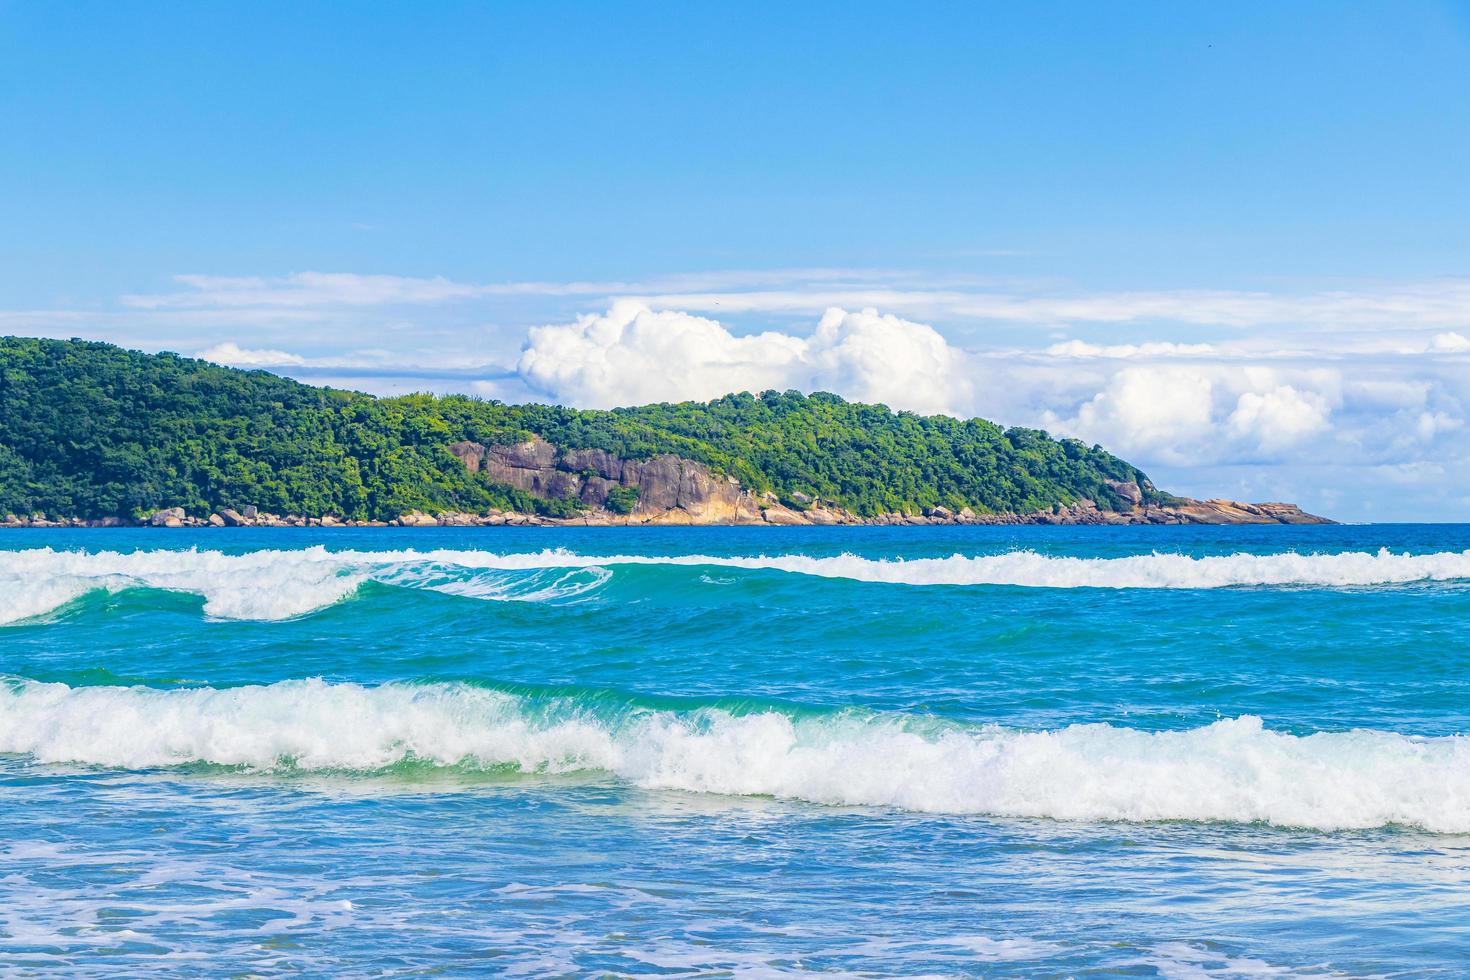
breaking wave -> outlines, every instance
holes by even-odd
[[[712,707],[671,710],[576,696],[536,698],[458,683],[362,685],[305,679],[234,688],[75,687],[11,677],[0,681],[0,752],[26,755],[37,761],[138,769],[205,763],[263,771],[389,772],[404,765],[536,773],[600,772],[644,788],[780,798],[822,804],[883,806],[913,811],[1080,820],[1257,822],[1326,830],[1406,825],[1437,832],[1470,832],[1470,739],[1460,736],[1426,738],[1362,730],[1300,736],[1266,729],[1258,717],[1244,716],[1189,730],[1156,732],[1094,724],[1039,731],[946,722],[927,717],[853,709],[824,713],[763,709],[741,712]]]
[[[837,556],[581,555],[561,549],[516,553],[459,550],[333,551],[318,546],[295,550],[265,550],[236,554],[199,549],[95,552],[42,549],[0,552],[0,624],[41,616],[90,591],[153,588],[201,595],[208,615],[229,619],[286,619],[340,602],[368,581],[484,599],[549,601],[581,597],[605,583],[617,566],[695,566],[748,570],[768,570],[826,578],[918,586],[1009,586],[1042,588],[1203,589],[1256,586],[1358,587],[1470,579],[1470,551],[1421,554],[1379,552],[1236,554],[1202,557],[1163,553],[1110,558],[1060,557],[1021,550],[992,555],[883,560],[845,554]],[[550,578],[506,573],[559,572]]]

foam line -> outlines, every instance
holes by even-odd
[[[770,709],[741,715],[712,708],[672,711],[563,698],[531,702],[512,694],[461,684],[364,686],[307,679],[228,689],[151,689],[139,687],[78,687],[13,678],[0,681],[0,752],[25,754],[40,762],[73,762],[127,770],[207,762],[262,771],[307,770],[379,773],[406,763],[470,770],[508,769],[537,773],[600,772],[648,789],[766,796],[824,804],[882,806],[914,811],[1081,820],[1259,822],[1325,830],[1405,825],[1446,833],[1470,833],[1470,739],[1459,736],[1424,738],[1389,732],[1356,731],[1296,735],[1267,729],[1252,715],[1189,730],[1158,732],[1094,724],[1028,731],[858,710],[796,715]]]
[[[236,554],[205,550],[146,550],[124,553],[40,549],[0,552],[0,623],[14,622],[44,614],[90,590],[147,587],[201,595],[208,615],[230,619],[282,619],[298,616],[343,600],[368,580],[485,599],[555,600],[583,594],[607,582],[606,570],[629,566],[692,566],[774,571],[818,577],[915,586],[1008,586],[1045,588],[1154,589],[1211,589],[1233,587],[1359,587],[1470,579],[1470,551],[1417,554],[1379,552],[1237,554],[1203,557],[1161,553],[1112,558],[1058,557],[1023,550],[987,555],[885,561],[847,554],[837,556],[583,555],[560,549],[515,553],[466,550],[333,551],[317,546],[298,550],[265,550]],[[529,572],[540,570],[590,570],[590,575],[562,577],[524,589],[502,579],[485,580],[483,572]]]

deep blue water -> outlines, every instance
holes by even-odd
[[[1376,526],[1286,528],[834,528],[13,531],[0,535],[0,967],[96,974],[323,974],[1037,976],[1465,975],[1470,972],[1470,738],[1470,527]]]

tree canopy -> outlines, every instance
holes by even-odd
[[[137,517],[159,507],[182,506],[193,515],[252,504],[267,512],[384,520],[415,509],[433,513],[497,508],[564,516],[579,509],[575,500],[546,500],[471,473],[446,447],[464,439],[488,445],[522,442],[535,433],[560,448],[598,448],[632,460],[668,453],[703,462],[755,491],[770,491],[788,501],[819,497],[864,516],[942,506],[995,513],[1027,513],[1090,498],[1105,508],[1116,505],[1108,481],[1137,482],[1150,497],[1157,494],[1138,469],[1098,447],[1024,428],[1004,429],[986,420],[928,416],[846,401],[830,393],[776,392],[732,394],[709,402],[664,403],[606,411],[423,394],[389,398],[307,385],[263,371],[243,371],[169,353],[150,355],[103,343],[0,337],[0,513],[85,517]],[[632,508],[634,499],[624,494],[618,506]]]

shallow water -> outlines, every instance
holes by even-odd
[[[1464,975],[1470,964],[1470,774],[1470,530],[1453,525],[1314,528],[842,528],[10,531],[0,539],[0,965],[96,974],[232,972],[745,975],[1059,976]]]

